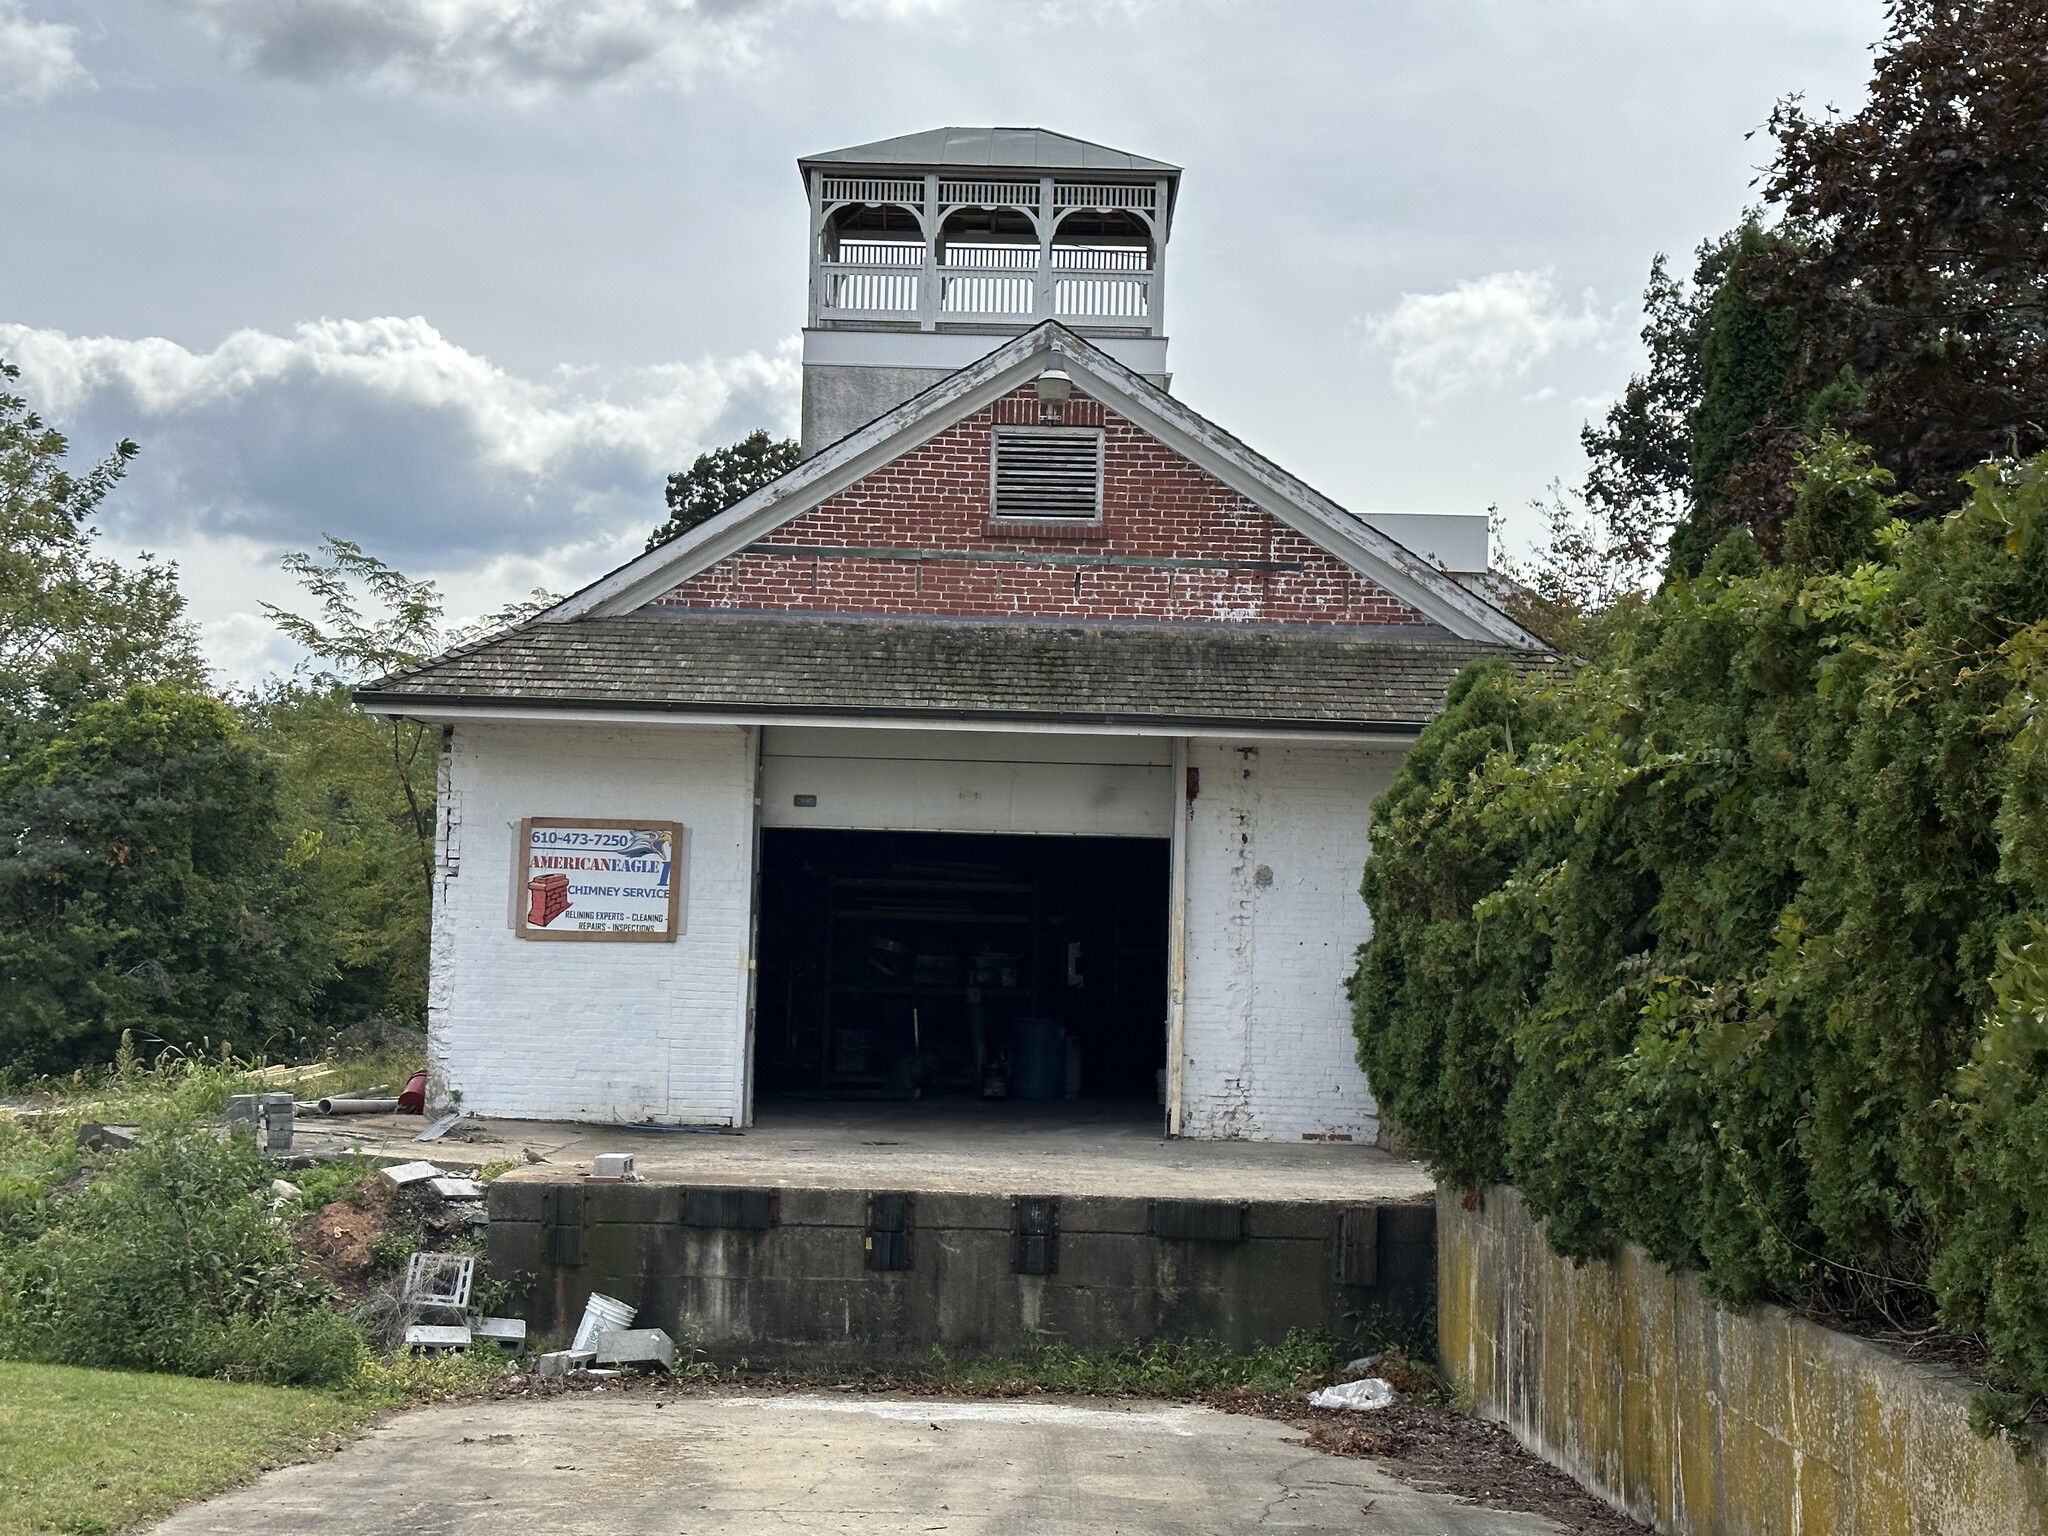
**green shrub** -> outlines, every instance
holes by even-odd
[[[49,1190],[12,1210],[0,1232],[0,1354],[29,1360],[288,1383],[337,1384],[357,1369],[365,1348],[359,1331],[331,1307],[326,1289],[300,1279],[286,1229],[271,1209],[267,1187],[273,1174],[246,1140],[218,1140],[207,1130],[150,1132],[135,1149],[113,1156],[79,1188]]]
[[[179,686],[158,684],[92,703],[60,727],[15,745],[0,765],[0,811],[11,831],[0,851],[0,1063],[25,1074],[107,1062],[124,1030],[188,1048],[203,1037],[232,1039],[243,1052],[288,1047],[308,1034],[322,989],[333,974],[336,944],[309,895],[308,876],[318,845],[293,835],[281,808],[276,769],[220,701]]]
[[[1823,1312],[1902,1322],[1939,1318],[1983,1335],[2004,1378],[2048,1390],[2048,834],[2048,458],[1978,470],[1959,512],[1909,529],[1896,521],[1887,478],[1853,442],[1829,436],[1805,458],[1782,565],[1768,567],[1742,534],[1723,541],[1694,578],[1673,577],[1585,667],[1516,674],[1496,664],[1465,676],[1375,809],[1374,851],[1362,885],[1376,925],[1352,986],[1361,1058],[1385,1107],[1447,1179],[1517,1183],[1563,1253],[1588,1256],[1625,1237],[1733,1299],[1768,1293]]]

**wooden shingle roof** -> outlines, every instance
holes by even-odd
[[[1437,714],[1451,681],[1468,661],[1497,654],[1521,665],[1542,665],[1527,651],[1417,632],[1230,625],[1192,626],[783,617],[697,613],[588,618],[566,623],[532,623],[362,688],[357,701],[378,712],[450,716],[489,706],[768,718],[830,717],[923,722],[966,720],[1102,726],[1409,733]]]

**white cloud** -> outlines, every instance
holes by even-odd
[[[907,21],[955,8],[958,0],[290,0],[170,0],[199,19],[240,60],[259,73],[306,80],[357,79],[386,90],[498,94],[534,98],[557,90],[631,79],[686,81],[707,69],[745,69],[760,62],[764,35],[785,13],[824,8],[857,20]]]
[[[702,451],[761,425],[785,435],[795,427],[799,369],[794,338],[773,352],[621,369],[562,369],[542,378],[523,377],[446,338],[422,317],[307,321],[282,335],[246,329],[201,352],[162,338],[83,337],[0,322],[0,354],[22,368],[21,391],[91,459],[123,435],[137,439],[143,451],[100,519],[115,552],[144,547],[180,562],[184,586],[217,666],[245,679],[277,656],[257,617],[259,600],[288,601],[295,595],[275,569],[283,550],[310,547],[327,531],[356,540],[402,569],[442,581],[452,616],[488,612],[540,585],[568,591],[634,553],[664,514],[662,480]]]
[[[1590,294],[1576,313],[1565,308],[1559,299],[1552,271],[1500,271],[1435,294],[1404,294],[1392,309],[1367,321],[1366,332],[1373,345],[1391,354],[1391,375],[1396,388],[1419,402],[1433,405],[1474,389],[1494,388],[1525,377],[1536,363],[1556,350],[1600,341],[1610,321],[1595,311]]]
[[[94,81],[75,55],[78,28],[63,24],[30,20],[24,15],[19,0],[0,0],[0,103],[39,104],[67,91],[90,88]]]
[[[471,435],[478,467],[539,479],[584,456],[620,457],[650,471],[673,463],[738,396],[754,395],[777,400],[785,417],[799,377],[793,340],[769,357],[756,353],[692,364],[657,364],[629,370],[562,369],[550,380],[523,379],[447,339],[423,317],[304,321],[285,336],[250,329],[233,333],[212,351],[196,353],[164,338],[81,337],[0,322],[0,352],[19,363],[37,398],[54,418],[73,417],[111,392],[124,396],[144,419],[176,419],[235,409],[289,389],[324,386],[364,399],[443,417]]]

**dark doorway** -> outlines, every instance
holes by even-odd
[[[1157,1104],[1166,1056],[1168,845],[1164,840],[771,829],[763,831],[755,1077],[757,1096],[840,1099],[1112,1099]]]

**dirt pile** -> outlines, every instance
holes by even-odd
[[[297,1245],[307,1274],[331,1282],[348,1300],[359,1300],[366,1291],[376,1265],[373,1243],[381,1227],[377,1215],[347,1197],[329,1204],[306,1218],[297,1234]]]

